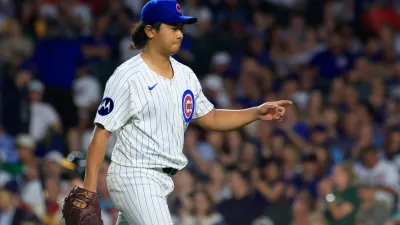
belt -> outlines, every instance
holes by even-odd
[[[172,168],[168,167],[166,168],[162,168],[163,173],[164,173],[171,176],[175,175],[178,171],[179,170]]]

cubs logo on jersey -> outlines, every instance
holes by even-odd
[[[191,90],[187,90],[183,93],[182,100],[182,107],[183,117],[186,123],[189,123],[192,118],[194,113],[195,103],[194,96]]]

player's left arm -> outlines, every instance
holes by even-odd
[[[282,120],[285,113],[285,109],[284,106],[292,104],[292,101],[284,100],[272,102],[267,102],[256,107],[240,110],[214,109],[214,107],[204,95],[200,83],[193,73],[196,82],[195,87],[196,91],[195,98],[194,114],[193,117],[199,125],[205,129],[216,131],[229,131],[234,130],[258,120],[270,121],[271,120]]]
[[[280,101],[272,102],[267,102],[259,106],[251,108],[240,110],[214,109],[213,108],[210,112],[196,120],[200,126],[201,126],[205,129],[217,131],[229,131],[234,130],[251,123],[257,120],[261,120],[266,121],[276,120],[281,121],[285,113],[285,109],[284,106],[292,104],[292,102],[285,100]]]

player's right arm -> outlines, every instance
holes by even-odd
[[[89,147],[87,157],[87,162],[85,174],[84,184],[84,188],[92,192],[96,192],[99,168],[103,160],[105,155],[107,142],[112,133],[107,130],[100,124],[96,124]]]
[[[96,193],[98,172],[105,155],[108,140],[112,133],[122,128],[128,121],[131,117],[137,113],[137,109],[134,103],[134,93],[133,84],[129,79],[132,75],[129,67],[128,69],[120,68],[115,71],[114,76],[111,76],[106,85],[103,98],[98,109],[94,123],[96,124],[89,147],[87,158],[87,163],[84,182],[84,188]]]

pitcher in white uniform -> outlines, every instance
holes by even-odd
[[[257,120],[281,120],[285,112],[284,105],[293,104],[289,101],[267,102],[257,107],[241,110],[216,110],[203,94],[201,86],[194,72],[188,67],[174,60],[171,56],[178,52],[183,38],[182,30],[184,25],[196,23],[197,19],[193,17],[183,16],[180,5],[174,0],[151,0],[142,9],[141,20],[134,28],[132,34],[133,48],[143,50],[140,54],[128,60],[118,67],[108,81],[104,93],[95,121],[96,126],[94,130],[88,152],[86,174],[83,188],[95,192],[96,188],[99,167],[104,157],[107,141],[113,131],[117,133],[117,142],[112,153],[112,162],[108,172],[107,181],[112,200],[120,212],[117,224],[122,225],[173,225],[166,199],[173,190],[174,186],[172,176],[187,165],[187,159],[183,153],[184,133],[191,120],[197,120],[198,124],[207,130],[222,131],[234,130]],[[81,202],[75,202],[78,207],[85,207]]]

